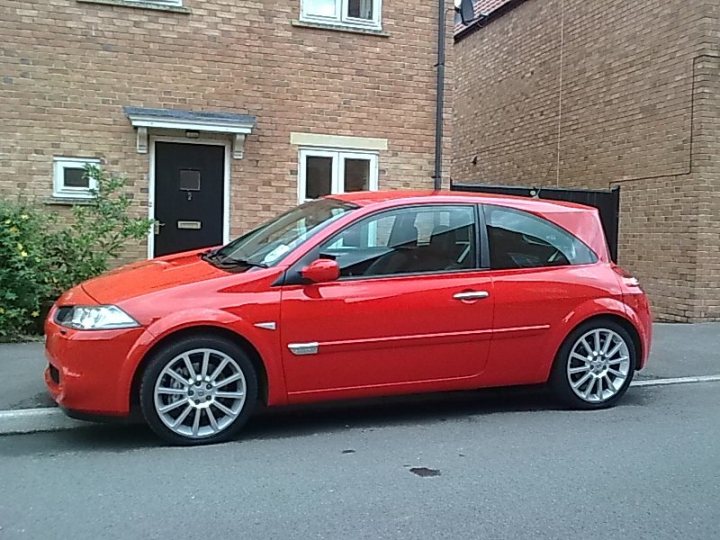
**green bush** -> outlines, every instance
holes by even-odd
[[[41,315],[41,303],[52,296],[53,292],[51,267],[45,253],[49,220],[34,207],[23,202],[12,203],[0,202],[0,339],[9,339],[26,332],[32,327],[32,322]]]
[[[150,219],[129,217],[128,211],[132,201],[128,195],[122,192],[125,182],[123,178],[111,175],[97,166],[88,166],[84,174],[95,182],[94,198],[86,204],[73,206],[71,220],[62,224],[56,214],[47,213],[45,207],[24,200],[8,201],[0,200],[0,341],[14,340],[41,330],[41,320],[49,306],[65,290],[108,269],[110,262],[117,257],[128,240],[145,238],[152,224]]]

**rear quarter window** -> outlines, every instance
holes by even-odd
[[[531,268],[589,264],[597,262],[597,257],[592,250],[574,235],[545,219],[524,211],[499,206],[485,205],[484,210],[488,236],[491,268],[496,269]]]

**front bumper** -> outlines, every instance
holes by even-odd
[[[130,414],[130,399],[128,386],[123,379],[123,368],[130,352],[144,331],[143,327],[119,330],[85,331],[58,326],[53,320],[55,309],[52,309],[45,324],[45,352],[48,363],[45,373],[45,382],[51,396],[60,407],[78,415],[106,417],[124,417]]]

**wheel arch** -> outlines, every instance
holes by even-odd
[[[627,318],[615,313],[598,313],[584,319],[575,324],[567,333],[557,348],[553,361],[553,365],[557,362],[560,351],[569,336],[582,326],[591,322],[604,320],[608,320],[620,325],[631,337],[636,355],[636,360],[635,371],[639,370],[640,361],[643,357],[644,353],[642,341],[640,334],[634,324]]]
[[[260,354],[253,344],[245,337],[229,329],[211,325],[199,325],[179,329],[164,336],[152,345],[142,357],[133,374],[129,396],[130,400],[130,411],[136,410],[139,404],[139,394],[142,377],[153,355],[159,351],[171,341],[192,336],[211,336],[230,341],[240,347],[249,357],[258,376],[258,396],[264,405],[268,405],[269,384],[266,366]]]

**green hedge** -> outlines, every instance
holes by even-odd
[[[73,206],[70,220],[61,222],[56,213],[47,213],[47,206],[23,200],[0,200],[0,341],[13,341],[42,331],[42,320],[51,303],[65,290],[106,270],[110,262],[117,257],[128,240],[145,238],[152,225],[152,220],[130,217],[128,211],[132,201],[128,194],[122,192],[125,182],[123,178],[111,175],[98,166],[87,166],[85,174],[97,187],[94,191],[95,198],[86,204]]]

